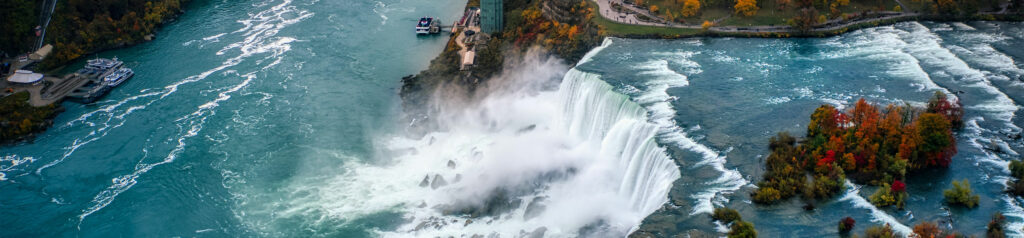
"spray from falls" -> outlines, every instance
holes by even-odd
[[[384,164],[351,164],[348,172],[332,179],[327,186],[298,186],[301,194],[314,193],[315,203],[306,198],[297,202],[287,215],[323,215],[348,220],[386,211],[401,212],[407,222],[390,231],[380,231],[381,235],[388,237],[441,237],[471,235],[514,237],[530,234],[548,237],[622,237],[637,229],[644,218],[664,205],[673,182],[680,177],[678,167],[655,141],[658,127],[649,123],[643,108],[615,91],[597,75],[571,69],[566,73],[563,63],[530,53],[526,60],[506,68],[510,70],[484,87],[487,94],[460,108],[446,108],[433,117],[439,129],[422,137],[396,136],[383,143],[393,156],[380,159]]]

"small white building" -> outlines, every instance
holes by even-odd
[[[47,55],[51,53],[53,49],[53,45],[47,44],[36,51],[29,55],[29,59],[37,61],[44,59]]]
[[[16,70],[14,74],[10,75],[7,79],[8,82],[22,84],[33,84],[38,82],[43,79],[43,75],[39,73],[35,73],[31,71],[25,70]]]
[[[465,70],[473,66],[475,59],[475,52],[473,51],[468,51],[466,52],[465,52],[462,59],[461,70]]]

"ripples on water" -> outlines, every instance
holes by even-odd
[[[693,142],[679,144],[675,153],[684,163],[683,178],[676,182],[671,195],[673,200],[690,199],[680,210],[690,211],[692,216],[681,218],[668,211],[657,213],[649,219],[649,229],[656,230],[671,223],[698,228],[712,229],[705,217],[692,214],[710,212],[712,205],[738,208],[767,236],[795,233],[805,235],[834,235],[834,222],[847,215],[876,224],[889,223],[906,233],[913,224],[923,221],[954,221],[953,228],[969,234],[981,233],[992,212],[1001,211],[1010,217],[1010,231],[1020,232],[1024,219],[1019,202],[1001,192],[1007,179],[1006,161],[1017,158],[1022,142],[1011,137],[1021,132],[1016,114],[1023,91],[1020,59],[1024,53],[1015,47],[1023,41],[1020,24],[976,22],[963,24],[919,23],[912,22],[855,31],[842,36],[823,39],[704,39],[697,42],[612,39],[603,50],[579,66],[580,70],[595,72],[646,107],[654,119],[670,117],[668,125],[682,128],[696,127],[681,136]],[[917,175],[928,178],[910,183],[912,198],[906,211],[874,208],[865,199],[875,188],[850,188],[841,199],[824,202],[816,212],[803,213],[798,206],[765,207],[750,205],[748,194],[754,186],[734,177],[738,174],[750,181],[759,181],[768,138],[781,130],[803,135],[809,113],[820,104],[832,104],[841,108],[862,97],[877,103],[908,103],[921,106],[935,90],[958,93],[967,110],[967,127],[957,134],[960,150],[950,171]],[[974,188],[987,202],[977,209],[942,213],[941,192],[954,179],[970,178]],[[658,141],[670,145],[681,137],[663,132]],[[1001,154],[989,150],[992,143],[1000,147]],[[709,152],[719,156],[708,159]]]
[[[1024,229],[1024,211],[1019,200],[1000,193],[1008,178],[1007,161],[1016,158],[1023,142],[1007,137],[1021,132],[1016,113],[1024,93],[1022,62],[1024,27],[1018,23],[905,23],[862,30],[827,39],[695,39],[674,41],[609,39],[580,62],[572,75],[603,79],[646,111],[644,125],[678,163],[680,177],[670,189],[659,190],[671,173],[649,180],[650,187],[634,188],[626,179],[608,184],[569,182],[599,192],[610,186],[622,190],[591,198],[631,205],[631,209],[591,209],[584,204],[576,210],[595,211],[589,215],[567,216],[553,213],[580,195],[552,193],[561,183],[541,182],[535,185],[548,193],[525,192],[509,215],[468,219],[419,204],[452,204],[440,193],[417,186],[423,175],[447,169],[443,164],[395,164],[446,151],[469,152],[480,142],[466,136],[436,139],[453,146],[430,151],[430,137],[406,139],[396,122],[397,78],[423,69],[444,43],[444,38],[416,38],[405,31],[420,15],[429,14],[452,20],[461,12],[444,6],[462,4],[453,0],[443,4],[405,0],[337,2],[288,0],[272,0],[249,3],[218,1],[194,3],[190,12],[163,30],[157,41],[101,55],[119,57],[137,65],[138,75],[101,101],[90,105],[64,104],[69,109],[35,143],[5,148],[0,154],[0,224],[12,224],[0,236],[98,236],[102,235],[155,236],[251,235],[257,236],[401,236],[501,230],[508,234],[545,226],[549,235],[578,234],[580,226],[617,232],[632,231],[645,214],[658,209],[640,229],[677,228],[715,230],[705,214],[718,205],[738,208],[766,237],[785,234],[830,235],[838,218],[852,216],[862,223],[904,224],[953,219],[956,230],[980,234],[993,211],[1003,211],[1010,219],[1010,232]],[[802,134],[809,113],[822,102],[842,107],[861,97],[877,103],[905,102],[921,106],[934,90],[957,92],[967,108],[965,129],[957,134],[960,150],[951,169],[908,184],[912,197],[906,212],[874,208],[863,199],[875,188],[849,186],[847,193],[809,213],[790,207],[751,206],[747,194],[760,176],[768,138],[780,129]],[[978,209],[942,212],[941,193],[952,179],[968,178],[983,200]],[[559,177],[616,167],[616,162],[561,161],[574,170]],[[457,218],[435,229],[416,228],[433,217]],[[481,132],[481,141],[494,140],[499,132],[519,131],[521,125]],[[527,207],[535,200],[552,208],[547,214]],[[527,97],[510,100],[531,105],[553,103]],[[469,175],[473,161],[459,161],[456,170]],[[475,187],[448,180],[452,189]],[[557,125],[550,118],[522,118]],[[552,144],[577,146],[575,138]],[[422,161],[448,161],[442,154]],[[1001,154],[985,149],[994,144],[1002,148]],[[558,131],[537,126],[535,133]],[[654,174],[663,165],[641,170]],[[491,141],[500,145],[521,139]],[[536,219],[524,218],[528,209]],[[477,174],[499,173],[481,169]]]

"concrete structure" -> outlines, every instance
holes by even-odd
[[[503,0],[481,0],[481,9],[482,13],[480,13],[482,33],[491,33],[503,31],[502,30],[504,24],[503,19]]]
[[[36,61],[39,61],[43,59],[49,54],[53,51],[53,46],[49,44],[48,44],[44,46],[43,46],[33,53],[29,55],[29,59]]]
[[[465,52],[462,58],[462,63],[460,69],[462,70],[466,70],[473,66],[474,65],[475,57],[475,52],[473,51],[469,51]]]
[[[7,80],[8,82],[22,84],[32,84],[38,82],[43,79],[43,75],[41,74],[26,70],[16,70],[15,73],[8,77]]]

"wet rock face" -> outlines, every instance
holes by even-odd
[[[419,184],[420,187],[426,187],[430,185],[429,175],[426,175],[422,181]]]
[[[533,200],[528,204],[524,213],[524,220],[528,220],[538,216],[544,211],[545,207],[543,204],[544,198],[536,198]]]
[[[453,169],[456,167],[456,163],[454,161],[450,160],[449,160],[447,164],[447,167]]]
[[[435,175],[434,179],[433,180],[430,184],[430,185],[432,189],[436,189],[440,187],[448,185],[448,184],[441,175]]]

